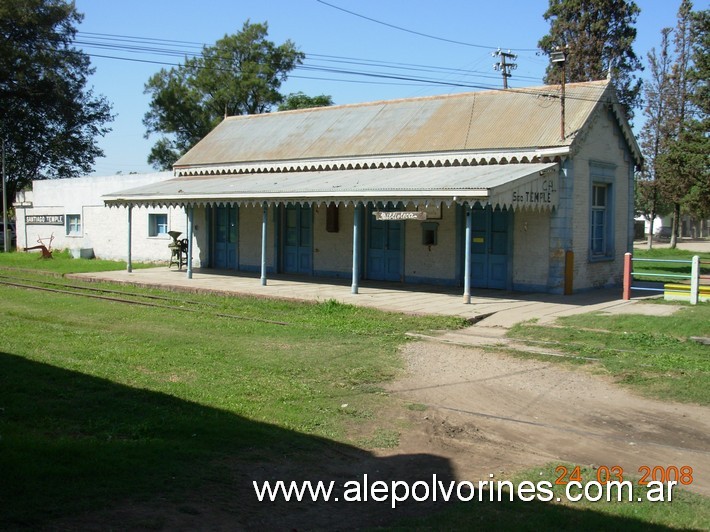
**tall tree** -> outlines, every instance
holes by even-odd
[[[690,120],[688,126],[689,151],[696,154],[695,159],[695,172],[696,177],[688,197],[688,209],[698,218],[710,218],[710,8],[692,14],[691,34],[693,38],[691,64],[688,74],[689,79],[695,88],[690,97],[696,108],[697,113],[696,118]]]
[[[667,214],[670,210],[663,200],[658,175],[657,161],[659,156],[666,148],[672,136],[674,123],[670,120],[669,110],[672,100],[670,77],[672,69],[672,59],[669,52],[671,28],[663,28],[659,55],[654,48],[648,53],[648,60],[650,75],[643,88],[645,104],[643,111],[645,122],[640,134],[640,144],[645,158],[643,171],[636,176],[636,211],[644,216],[649,221],[648,248],[651,249],[653,244],[654,222],[657,215]]]
[[[163,69],[148,80],[144,91],[151,95],[150,109],[142,120],[147,129],[146,138],[155,133],[163,135],[152,148],[148,161],[156,168],[169,169],[176,160],[210,131],[226,116],[267,112],[284,99],[278,90],[290,71],[303,61],[305,55],[289,40],[278,46],[267,39],[268,23],[252,24],[247,20],[239,33],[225,36],[210,47],[204,47],[201,56],[186,59],[183,65],[169,70]]]
[[[707,48],[703,46],[701,33],[702,17],[695,17],[692,11],[692,4],[690,0],[683,0],[678,11],[678,20],[674,32],[675,58],[670,79],[671,106],[668,111],[671,134],[670,141],[657,160],[660,182],[663,193],[673,205],[673,215],[671,247],[675,247],[679,228],[681,211],[702,199],[702,194],[698,195],[699,188],[707,187],[708,163],[707,136],[698,130],[702,123],[703,99],[695,96],[699,81],[696,74],[695,59],[707,54]]]
[[[550,32],[538,41],[538,45],[547,55],[558,49],[567,49],[566,73],[568,82],[578,82],[605,79],[611,71],[614,79],[620,103],[625,106],[629,118],[633,118],[633,110],[638,102],[641,86],[641,80],[637,79],[633,72],[641,70],[642,66],[632,47],[636,36],[635,23],[640,10],[632,0],[550,0],[548,9],[544,14],[544,19],[550,22]],[[549,65],[543,82],[550,84],[560,83],[560,70]]]
[[[104,154],[97,144],[97,137],[105,135],[110,129],[105,125],[112,120],[111,107],[103,97],[97,97],[87,86],[87,79],[92,72],[89,57],[73,46],[77,25],[84,17],[75,10],[74,3],[61,0],[0,0],[0,137],[5,139],[8,199],[13,198],[16,191],[26,186],[34,179],[70,177],[89,172],[96,158]]]

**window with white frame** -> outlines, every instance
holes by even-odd
[[[82,232],[81,221],[81,215],[77,214],[66,214],[66,236],[81,236]]]
[[[168,232],[168,219],[167,214],[150,213],[149,216],[149,236],[153,237],[158,236],[166,235]]]

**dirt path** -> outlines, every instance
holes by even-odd
[[[640,397],[584,369],[570,369],[551,362],[523,359],[479,349],[434,343],[416,342],[403,347],[409,375],[389,385],[390,392],[412,403],[428,405],[426,410],[417,413],[419,429],[404,432],[398,452],[427,452],[444,455],[451,460],[457,476],[471,480],[486,479],[490,475],[550,462],[569,462],[581,465],[618,465],[637,478],[640,466],[692,466],[694,472],[692,490],[710,496],[710,408],[657,401]]]

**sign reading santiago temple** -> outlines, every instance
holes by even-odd
[[[64,225],[64,215],[27,215],[25,221],[26,224],[30,225]]]

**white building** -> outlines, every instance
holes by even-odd
[[[102,196],[127,188],[147,185],[173,178],[172,171],[147,174],[136,174],[33,181],[32,190],[18,192],[15,204],[16,216],[17,246],[19,250],[37,245],[40,239],[47,245],[52,237],[52,249],[68,249],[78,256],[82,249],[85,256],[93,255],[99,258],[113,260],[125,260],[127,255],[128,239],[126,228],[128,210],[124,207],[107,208]],[[141,209],[133,213],[132,250],[134,261],[168,261],[171,255],[167,245],[172,241],[167,233],[174,230],[186,233],[186,217],[184,209],[167,207]]]
[[[361,279],[464,287],[464,295],[472,287],[560,293],[620,284],[624,253],[633,247],[634,169],[642,164],[642,156],[610,81],[568,84],[562,120],[560,86],[468,93],[347,105],[227,118],[174,165],[177,178],[108,195],[106,203],[140,210],[145,207],[166,206],[186,208],[194,225],[201,266],[238,271],[261,271],[263,283],[270,272],[310,276],[351,278],[354,293]]]

